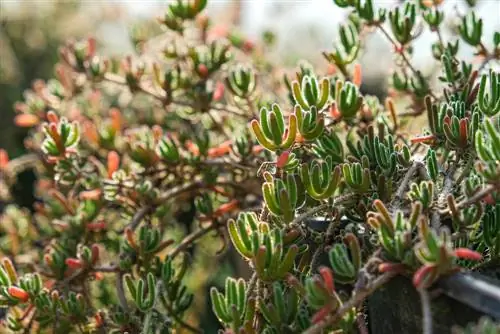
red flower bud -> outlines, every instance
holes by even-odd
[[[99,248],[97,244],[93,244],[91,247],[91,264],[94,266],[99,258]]]
[[[324,307],[323,307],[312,316],[311,321],[314,324],[321,322],[322,320],[326,318],[330,311],[330,306],[328,305]]]
[[[475,251],[471,250],[467,248],[458,248],[454,250],[454,255],[458,258],[470,260],[479,261],[482,259],[482,255],[479,253]]]
[[[283,168],[286,164],[288,161],[288,160],[290,153],[289,151],[284,151],[284,152],[280,154],[280,155],[277,159],[277,160],[276,164],[277,168]]]
[[[197,73],[199,74],[201,78],[207,78],[209,73],[208,67],[204,64],[199,64],[197,68]]]
[[[47,120],[51,123],[58,123],[59,119],[57,115],[54,111],[48,111],[46,115]]]
[[[333,293],[335,288],[332,270],[326,267],[323,266],[319,268],[319,272],[322,277],[326,287],[330,293]]]
[[[100,221],[98,222],[90,223],[86,225],[87,229],[91,231],[99,231],[105,229],[106,225],[104,221]]]
[[[20,114],[15,116],[14,121],[14,122],[16,126],[26,128],[35,126],[39,124],[39,118],[36,116],[32,114]]]
[[[83,267],[83,264],[81,260],[74,258],[67,258],[65,261],[66,264],[69,268],[74,269],[78,269]]]
[[[224,95],[225,87],[223,83],[221,82],[217,82],[216,85],[213,96],[213,100],[216,101],[220,101]]]

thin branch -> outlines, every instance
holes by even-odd
[[[143,328],[143,333],[146,334],[150,333],[151,321],[153,313],[153,312],[157,310],[155,309],[157,301],[158,301],[163,284],[162,280],[158,280],[156,284],[153,305],[146,315]]]
[[[177,315],[168,303],[165,300],[163,304],[166,309],[171,317],[182,327],[193,333],[203,333],[203,331],[189,324],[181,319],[178,314]]]
[[[289,225],[292,226],[297,225],[308,218],[332,205],[341,204],[344,202],[351,200],[356,196],[356,194],[350,193],[351,194],[347,194],[339,196],[335,198],[334,199],[332,204],[328,203],[324,203],[296,217]]]
[[[219,224],[215,222],[212,222],[212,224],[205,228],[200,229],[184,238],[178,246],[170,252],[168,256],[172,258],[176,257],[177,255],[185,250],[191,246],[193,242],[207,234],[209,232],[219,227]]]
[[[399,53],[401,56],[403,60],[411,71],[418,77],[422,79],[423,79],[422,74],[413,66],[403,50],[403,51]],[[382,24],[378,24],[377,26],[384,35],[396,49],[397,48],[399,47],[398,44],[391,36],[383,26]],[[433,92],[429,89],[428,90],[428,94],[436,100],[437,100],[437,98]]]
[[[404,195],[412,178],[416,172],[420,169],[425,167],[421,161],[414,161],[411,167],[407,171],[402,181],[397,190],[391,206],[394,213],[399,211],[401,205],[404,198]]]
[[[131,228],[133,230],[137,229],[138,226],[143,219],[146,215],[151,209],[151,207],[149,206],[145,206],[138,210],[134,215],[131,221],[128,225],[127,227]]]
[[[457,210],[458,209],[462,209],[476,203],[488,195],[495,191],[500,190],[500,183],[496,184],[493,184],[483,189],[472,196],[461,202],[456,205]],[[447,210],[446,212],[443,213],[447,213]]]
[[[423,334],[433,334],[432,316],[430,300],[429,295],[426,289],[419,289],[419,291],[421,302],[422,311],[423,323]]]
[[[453,186],[455,185],[454,176],[458,168],[459,160],[452,164],[447,172],[444,180],[443,187],[438,196],[437,201],[437,206],[432,214],[431,219],[431,226],[437,230],[441,225],[440,220],[439,207],[444,203],[445,203],[448,196],[453,190]]]
[[[353,297],[349,300],[340,308],[334,314],[327,317],[322,321],[312,326],[303,333],[306,334],[318,334],[323,332],[323,330],[327,328],[343,317],[346,313],[350,311],[361,303],[369,296],[375,291],[384,285],[392,279],[396,274],[392,272],[388,272],[381,275],[371,282],[365,286],[365,288],[354,293]]]
[[[117,295],[121,306],[124,311],[127,312],[128,310],[128,305],[126,300],[124,288],[123,283],[123,273],[121,272],[116,275],[116,283]]]

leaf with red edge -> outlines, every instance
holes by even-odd
[[[433,283],[437,276],[436,266],[434,265],[425,265],[421,267],[414,273],[413,279],[413,283],[416,288],[424,288],[429,287]]]
[[[323,321],[330,312],[330,306],[328,305],[326,305],[318,311],[312,316],[311,321],[314,324],[318,323],[322,321]]]

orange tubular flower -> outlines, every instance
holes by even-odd
[[[221,216],[226,213],[233,211],[238,208],[239,201],[237,200],[233,200],[220,206],[214,213],[214,217],[218,217]]]
[[[19,114],[14,118],[14,122],[16,126],[25,128],[37,126],[40,122],[40,119],[35,115],[31,114]]]
[[[12,286],[7,289],[10,296],[22,302],[27,302],[29,299],[29,294],[23,289],[18,287]]]
[[[118,170],[120,162],[120,158],[118,154],[114,151],[110,151],[108,154],[107,159],[107,166],[108,178],[111,178],[114,172],[116,172]]]
[[[361,86],[362,80],[362,73],[361,66],[358,62],[358,64],[355,64],[353,74],[353,82],[358,88]]]

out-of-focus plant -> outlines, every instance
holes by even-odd
[[[496,37],[492,51],[484,46],[480,20],[472,14],[463,19],[455,37],[476,48],[483,61],[479,66],[457,57],[458,42],[443,40],[440,1],[409,2],[389,10],[373,10],[373,1],[334,0],[335,5],[351,10],[348,23],[340,28],[340,41],[335,51],[323,55],[339,71],[323,78],[312,66],[302,65],[293,80],[286,77],[278,88],[268,70],[274,66],[258,53],[259,46],[226,33],[220,39],[208,39],[211,23],[202,13],[207,1],[174,1],[159,21],[173,42],[154,61],[140,54],[115,63],[98,55],[93,38],[63,46],[54,82],[40,83],[20,108],[24,115],[36,115],[28,147],[44,159],[41,199],[34,216],[10,209],[5,232],[22,236],[1,242],[2,250],[16,260],[5,260],[1,277],[3,304],[9,307],[7,326],[14,330],[35,326],[59,332],[78,329],[106,333],[164,333],[179,329],[201,332],[188,318],[197,301],[188,284],[195,243],[213,231],[225,248],[230,242],[253,271],[250,279],[226,277],[224,287],[210,289],[212,309],[227,333],[291,333],[354,332],[363,301],[397,275],[409,276],[421,294],[443,276],[496,263],[499,250],[498,226],[500,189],[500,137],[498,72],[482,69],[500,56]],[[393,45],[399,68],[390,76],[394,95],[382,103],[375,97],[361,94],[362,70],[356,60],[362,49],[361,37],[379,30]],[[439,39],[432,51],[441,67],[437,83],[425,76],[411,63],[411,52],[423,21]],[[406,117],[427,116],[428,128],[412,138],[405,129]],[[397,93],[405,97],[411,113],[397,114]],[[184,207],[192,202],[193,223],[186,227]],[[320,231],[314,225],[317,214],[324,218],[325,229]],[[15,254],[29,254],[32,265],[23,264]],[[0,168],[8,171],[12,162],[3,154]],[[320,263],[321,254],[328,253],[329,263]]]

